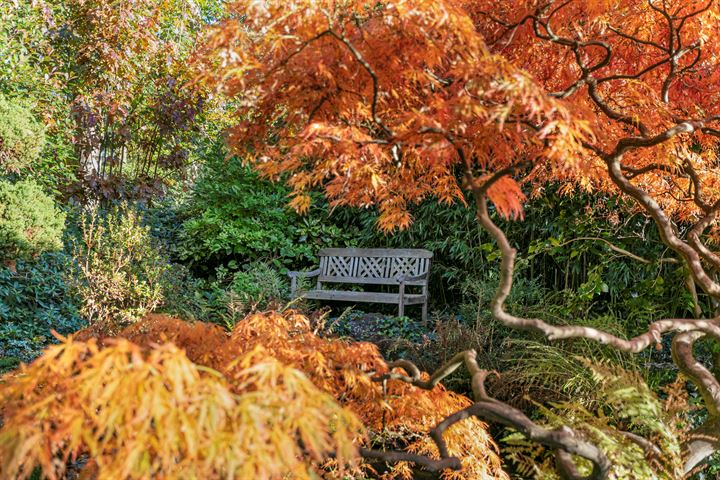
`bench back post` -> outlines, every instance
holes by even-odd
[[[327,263],[327,257],[325,256],[320,255],[320,264],[319,266],[321,274],[325,271]],[[318,276],[316,287],[317,290],[322,290],[322,283],[320,279],[320,276]]]

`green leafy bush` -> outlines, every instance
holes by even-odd
[[[215,152],[207,158],[202,172],[195,185],[190,199],[182,209],[185,220],[179,233],[175,253],[179,260],[204,273],[212,272],[216,267],[235,261],[240,264],[262,260],[271,261],[280,266],[303,266],[313,263],[318,249],[328,246],[344,246],[349,244],[354,235],[337,226],[330,218],[326,208],[321,206],[312,207],[307,216],[301,216],[288,208],[288,189],[281,184],[264,180],[235,158],[226,161],[221,152]]]
[[[267,306],[268,302],[275,300],[286,300],[289,296],[289,291],[287,277],[281,275],[279,271],[270,264],[266,262],[256,262],[246,265],[240,270],[234,273],[230,285],[230,290],[236,293],[248,304],[255,304],[261,309]]]
[[[26,180],[15,183],[0,180],[0,259],[7,261],[32,257],[44,251],[57,250],[62,247],[61,239],[65,221],[65,214],[58,209],[52,199],[44,193],[38,185],[32,180]]]
[[[550,428],[566,425],[601,447],[610,460],[612,467],[608,478],[612,480],[637,479],[651,479],[666,480],[684,478],[681,439],[685,437],[690,429],[689,414],[692,410],[684,386],[685,380],[681,378],[665,388],[662,397],[651,390],[637,373],[602,363],[583,360],[589,379],[593,383],[596,403],[591,409],[572,401],[555,403],[549,407],[538,406],[539,422]],[[515,464],[518,473],[522,478],[552,480],[560,479],[554,468],[554,456],[543,447],[538,446],[517,433],[512,433],[502,440],[506,445],[505,451],[509,460]],[[649,455],[644,444],[633,441],[638,437],[652,440],[653,450]],[[581,475],[589,474],[588,465],[582,465]]]
[[[186,266],[181,264],[172,264],[167,276],[168,282],[165,291],[165,302],[159,311],[187,320],[194,321],[198,320],[223,325],[228,325],[234,323],[231,305],[232,298],[225,285],[215,279],[205,279],[194,277]]]
[[[0,268],[0,357],[12,358],[27,361],[39,354],[40,350],[53,339],[51,331],[54,330],[64,335],[71,333],[82,327],[84,323],[79,311],[80,299],[74,295],[70,280],[74,267],[71,257],[63,252],[44,253],[34,260],[17,262],[17,273],[13,274],[9,269]]]
[[[45,141],[44,126],[34,118],[32,111],[27,107],[14,100],[9,99],[0,93],[0,144],[0,172],[10,173],[19,171],[35,162],[42,151]]]
[[[166,300],[162,311],[191,320],[198,320],[216,323],[231,328],[238,321],[253,311],[262,310],[287,302],[289,295],[289,288],[287,278],[279,272],[277,268],[266,262],[256,262],[243,266],[240,270],[232,271],[225,267],[219,267],[211,279],[199,279],[192,276],[185,266],[173,264],[168,276],[171,280],[166,291]],[[237,267],[232,262],[230,267]]]
[[[82,300],[81,312],[90,323],[102,330],[113,331],[144,316],[158,308],[164,300],[169,264],[161,249],[154,245],[147,226],[141,224],[138,214],[126,204],[103,213],[96,208],[81,216],[81,232],[74,253],[80,272],[76,282],[77,291]]]

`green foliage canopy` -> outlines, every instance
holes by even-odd
[[[185,220],[178,235],[177,257],[196,269],[233,263],[246,263],[261,260],[271,260],[278,266],[294,266],[312,264],[318,250],[323,247],[347,245],[353,236],[351,232],[333,224],[325,207],[315,205],[306,216],[301,216],[288,208],[288,190],[285,186],[264,180],[235,158],[226,161],[223,155],[216,152],[207,159],[202,173],[194,187],[193,194],[184,209]]]
[[[6,261],[32,257],[44,251],[58,250],[62,248],[61,240],[65,222],[65,214],[57,207],[52,199],[32,180],[25,180],[15,183],[0,179],[0,258]]]
[[[45,142],[44,126],[34,118],[31,109],[0,94],[0,143],[0,172],[15,173],[35,162],[40,154]]]

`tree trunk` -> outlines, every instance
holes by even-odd
[[[684,473],[687,475],[699,465],[708,457],[720,449],[720,419],[711,419],[691,433],[689,437],[683,446],[683,452],[685,459]]]

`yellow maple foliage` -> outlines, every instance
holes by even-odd
[[[356,458],[355,441],[362,427],[355,415],[338,405],[331,396],[319,390],[299,371],[286,366],[259,350],[252,351],[242,360],[248,366],[238,372],[239,383],[232,390],[221,374],[194,364],[175,346],[167,344],[146,352],[122,338],[100,350],[94,340],[85,343],[68,339],[59,345],[50,347],[40,359],[5,378],[0,390],[3,424],[0,434],[0,475],[4,478],[28,478],[36,465],[48,479],[63,478],[67,461],[85,453],[94,465],[99,479],[202,478],[280,478],[290,473],[295,478],[312,478],[316,463],[337,455],[339,465]]]
[[[437,451],[426,433],[444,417],[470,405],[470,399],[438,387],[428,392],[399,381],[388,381],[384,387],[370,378],[389,369],[374,345],[321,338],[314,333],[307,318],[297,314],[253,314],[237,324],[230,337],[216,327],[200,323],[192,325],[155,315],[124,330],[122,337],[84,340],[65,339],[60,345],[49,347],[40,359],[6,376],[0,386],[3,426],[0,430],[0,475],[4,478],[28,478],[37,465],[49,479],[62,478],[68,461],[87,454],[94,472],[90,478],[108,479],[187,478],[312,478],[316,475],[334,478],[346,468],[358,468],[358,446],[370,442],[400,443],[409,450],[437,457]],[[507,478],[485,424],[475,418],[454,425],[445,435],[450,452],[463,460],[462,471],[446,471],[442,477],[450,479]],[[413,470],[409,464],[399,463],[386,472],[382,478],[412,478]]]

